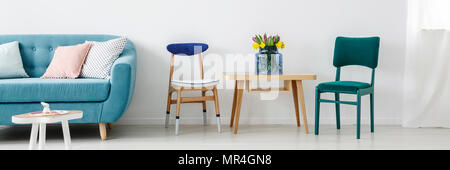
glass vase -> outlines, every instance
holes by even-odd
[[[279,51],[276,49],[278,48],[269,46],[262,49],[256,54],[256,74],[261,75],[276,75],[283,74],[282,58],[282,54],[277,52]]]

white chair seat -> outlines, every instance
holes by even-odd
[[[219,84],[219,80],[172,80],[171,83],[174,86],[184,87],[191,88],[208,87],[215,86]]]

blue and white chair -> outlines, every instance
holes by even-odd
[[[221,132],[220,114],[219,109],[218,98],[217,85],[219,84],[219,80],[204,80],[203,62],[202,53],[208,49],[208,45],[201,43],[180,43],[178,44],[171,44],[167,46],[167,50],[171,53],[170,67],[169,89],[168,93],[166,121],[165,124],[166,128],[168,127],[170,115],[170,107],[173,103],[177,105],[176,116],[176,123],[175,134],[178,135],[179,130],[180,108],[181,103],[202,103],[203,107],[203,122],[205,126],[207,122],[206,111],[206,101],[215,101],[215,107],[217,120],[218,132]],[[191,56],[198,55],[200,64],[201,80],[173,80],[174,66],[174,59],[175,55],[180,56]],[[181,93],[184,91],[201,91],[202,96],[198,97],[181,97]],[[177,99],[172,99],[172,95],[175,91],[177,94]],[[206,93],[208,90],[213,92],[212,96],[207,96]]]

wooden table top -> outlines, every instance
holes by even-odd
[[[36,112],[26,113],[12,116],[12,122],[15,123],[21,124],[28,123],[51,123],[58,122],[64,120],[70,120],[75,119],[82,118],[83,114],[83,111],[75,110],[68,110],[67,109],[68,113],[62,114],[55,113],[47,114],[36,114]]]
[[[266,75],[248,74],[228,73],[224,73],[223,76],[224,80],[315,80],[317,79],[317,75],[315,74],[292,74],[272,75]]]
[[[82,111],[72,110],[66,110],[69,112],[65,114],[52,113],[48,114],[35,114],[35,112],[26,113],[18,115],[14,115],[13,117],[20,118],[27,118],[44,117],[53,117],[67,115],[73,114],[77,114],[82,113]]]

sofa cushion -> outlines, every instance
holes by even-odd
[[[80,77],[89,78],[101,78],[105,79],[110,77],[111,68],[114,62],[119,56],[122,53],[127,42],[127,38],[123,37],[115,39],[104,42],[92,42],[92,47],[90,50],[82,69]]]
[[[16,41],[0,45],[0,79],[7,78],[14,78],[29,77],[26,73],[23,67],[22,59],[19,48],[19,43]]]
[[[70,46],[58,46],[55,51],[53,59],[44,75],[40,78],[65,78],[74,79],[78,77],[81,71],[82,66],[91,47],[92,43],[86,43]]]
[[[109,80],[101,79],[51,79],[29,78],[22,78],[18,79],[0,79],[0,103],[42,102],[40,101],[49,102],[82,102],[105,101],[109,95],[110,84]]]

